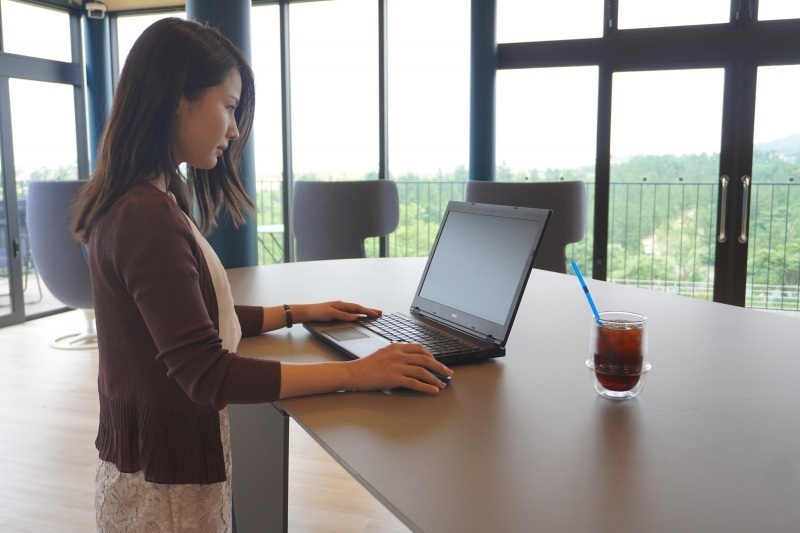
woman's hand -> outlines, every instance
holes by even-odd
[[[353,321],[362,316],[373,318],[380,316],[382,312],[376,309],[367,308],[357,304],[339,301],[312,304],[290,304],[289,308],[291,313],[292,323],[300,323],[312,321],[327,321],[334,320]],[[283,306],[264,307],[263,321],[261,331],[264,332],[276,330],[288,325],[287,315]]]
[[[397,344],[389,345],[368,356],[350,363],[351,369],[351,388],[355,390],[373,390],[403,387],[421,392],[436,393],[446,385],[429,371],[436,372],[441,375],[450,376],[454,373],[443,364],[439,362],[426,350],[420,344]]]
[[[281,399],[343,390],[359,390],[364,391],[404,387],[412,390],[433,394],[437,393],[446,386],[431,371],[450,377],[453,372],[437,360],[419,344],[392,344],[366,357],[353,361],[310,364],[281,363]]]
[[[298,304],[290,306],[294,321],[298,323],[313,321],[328,321],[332,320],[353,321],[364,315],[371,318],[377,317],[381,315],[381,311],[376,309],[367,308],[363,306],[353,303],[338,301],[327,302],[314,304]]]

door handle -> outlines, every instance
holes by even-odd
[[[741,178],[743,194],[742,195],[742,220],[741,231],[738,237],[738,242],[742,244],[746,243],[748,239],[749,227],[749,205],[750,183],[750,177],[746,175]]]
[[[719,243],[724,243],[727,241],[726,230],[726,219],[727,199],[728,183],[729,179],[727,175],[720,176],[720,192],[721,200],[718,225],[719,230],[717,239]]]
[[[12,245],[13,257],[17,259],[20,255],[20,242],[17,238],[13,238],[12,241]]]

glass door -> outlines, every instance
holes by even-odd
[[[24,315],[22,307],[21,265],[22,245],[20,238],[16,204],[16,197],[13,184],[13,168],[10,168],[11,156],[10,136],[5,128],[0,127],[0,327],[24,321]],[[0,78],[0,114],[8,112],[9,108],[8,87],[8,78]]]
[[[752,173],[749,188],[749,197],[743,196],[742,208],[750,214],[735,236],[737,242],[747,246],[747,261],[745,305],[754,308],[784,311],[800,311],[800,206],[800,102],[797,97],[800,92],[800,65],[762,66],[757,68],[753,139]]]
[[[554,25],[530,3],[498,0],[498,70],[599,66],[592,277],[740,306],[800,312],[800,188],[800,101],[796,96],[800,87],[800,2],[788,0],[680,0],[664,3],[635,0],[585,1],[596,9],[603,4],[602,35],[585,31],[558,37],[533,30]],[[581,0],[569,0],[572,9],[550,13],[581,29],[587,9],[574,9]],[[519,30],[506,38],[503,32],[509,28]],[[572,85],[563,85],[562,93],[574,90]],[[498,75],[498,97],[504,88]],[[599,10],[589,20],[600,22]],[[498,126],[502,117],[498,103]]]
[[[800,65],[757,66],[754,62],[738,61],[716,68],[614,73],[612,90],[608,213],[607,280],[680,295],[755,308],[796,313],[800,308],[800,188],[800,104],[796,97],[800,88]]]
[[[608,217],[607,280],[654,290],[709,300],[713,298],[714,285],[717,190],[720,155],[725,70],[721,68],[704,69],[619,72],[613,74],[611,117]]]
[[[14,256],[12,249],[12,239],[10,235],[6,205],[7,201],[5,193],[4,181],[0,178],[0,317],[4,317],[13,311],[11,285],[11,263]]]

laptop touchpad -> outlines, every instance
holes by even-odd
[[[360,332],[356,328],[350,327],[345,327],[347,328],[342,328],[326,330],[326,334],[341,342],[344,341],[348,341],[366,338],[370,338],[368,336]]]

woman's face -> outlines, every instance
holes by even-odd
[[[229,141],[237,139],[239,135],[234,113],[240,99],[242,82],[238,69],[234,68],[228,74],[222,84],[206,89],[198,100],[190,101],[182,96],[177,109],[173,150],[176,166],[184,162],[198,169],[211,169],[215,167],[218,159],[228,147]]]

